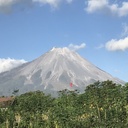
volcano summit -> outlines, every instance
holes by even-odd
[[[67,48],[53,48],[53,49],[36,59],[30,62],[24,64],[18,67],[7,72],[1,73],[0,76],[0,95],[12,95],[13,91],[17,89],[19,90],[19,94],[25,93],[26,92],[40,90],[49,93],[56,92],[65,89],[72,90],[79,89],[77,90],[82,91],[84,90],[86,86],[99,80],[100,81],[111,80],[116,83],[120,84],[124,84],[124,82],[111,76],[111,75],[100,69],[83,58],[78,54],[76,52],[72,51]]]

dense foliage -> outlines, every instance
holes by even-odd
[[[58,92],[60,97],[54,98],[49,95],[46,95],[42,92],[39,91],[35,92],[31,92],[18,96],[16,96],[14,101],[12,105],[7,108],[8,109],[2,108],[0,110],[0,128],[128,128],[128,83],[124,86],[118,85],[112,82],[113,81],[109,81],[99,82],[99,81],[95,83],[90,85],[86,88],[84,93],[80,94],[79,95],[77,91],[68,91],[66,90]]]

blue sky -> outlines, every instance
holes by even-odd
[[[38,57],[48,51],[53,47],[68,47],[77,51],[80,55],[88,60],[95,65],[104,70],[112,75],[121,79],[128,82],[128,32],[128,1],[126,0],[68,0],[0,0],[0,72],[7,70],[26,61],[30,61]]]

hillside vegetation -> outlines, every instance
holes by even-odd
[[[46,95],[42,92],[39,91],[26,93],[19,96],[16,96],[14,102],[7,108],[1,108],[0,111],[0,128],[128,128],[128,83],[124,86],[118,85],[116,84],[111,81],[109,81],[99,82],[99,81],[86,87],[85,92],[81,94],[79,94],[76,89],[76,91],[71,91],[65,90],[58,92],[59,94],[60,95],[56,98],[51,97],[50,95]]]

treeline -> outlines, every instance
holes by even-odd
[[[14,101],[12,105],[7,108],[1,108],[0,111],[0,128],[128,128],[128,83],[124,86],[115,84],[111,81],[108,81],[100,82],[99,81],[86,87],[85,92],[81,94],[78,93],[80,92],[75,91],[71,91],[65,90],[58,92],[59,96],[56,98],[51,97],[50,95],[46,95],[42,92],[38,91],[34,92],[30,92],[19,96],[16,96]]]

